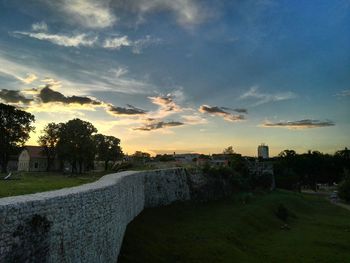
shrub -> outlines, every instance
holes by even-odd
[[[273,183],[273,175],[269,173],[263,173],[263,174],[255,178],[254,183],[254,188],[259,188],[264,190],[268,190],[272,187]]]
[[[114,165],[115,166],[111,169],[114,170],[112,171],[119,172],[127,170],[131,170],[129,169],[133,168],[133,164],[127,162],[125,163],[121,163]]]
[[[278,218],[283,221],[286,222],[288,218],[289,214],[288,210],[283,204],[279,204],[279,205],[276,212],[275,213]]]
[[[339,197],[347,202],[350,202],[350,177],[347,177],[343,182],[339,184],[338,189],[338,193]]]

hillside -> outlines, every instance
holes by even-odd
[[[283,191],[277,191],[272,193],[258,196],[239,195],[229,200],[210,202],[201,204],[192,202],[174,204],[166,207],[146,209],[128,226],[125,236],[121,253],[118,262],[124,263],[131,262],[350,262],[350,212],[344,209],[331,204],[321,197],[304,195]],[[276,211],[279,204],[283,204],[288,210],[290,215],[287,222],[290,229],[282,229],[284,222],[276,216]]]

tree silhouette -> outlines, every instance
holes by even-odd
[[[95,153],[95,148],[93,140],[93,134],[97,132],[97,129],[89,122],[78,119],[74,119],[62,124],[59,135],[60,139],[57,145],[58,154],[61,160],[68,161],[71,165],[71,169],[72,173],[77,172],[82,173],[83,169],[83,164],[88,165],[92,163],[94,159]],[[79,169],[77,169],[77,164],[78,166]]]
[[[34,116],[29,113],[7,104],[0,103],[0,161],[3,173],[7,172],[7,165],[10,155],[16,152],[19,147],[23,146],[25,142],[29,139],[30,132],[34,130],[34,126],[31,125],[35,120]]]
[[[228,146],[230,147],[224,149],[223,152],[223,154],[230,155],[230,154],[234,154],[234,151],[232,146]]]
[[[47,163],[48,163],[47,167],[47,171],[50,171],[52,164],[53,160],[54,161],[57,154],[57,150],[56,148],[60,138],[60,132],[63,124],[62,123],[58,124],[54,123],[50,123],[45,126],[41,136],[39,136],[38,142],[40,146],[44,147],[44,153],[47,157]]]
[[[117,138],[112,136],[108,136],[101,134],[97,134],[93,136],[94,143],[96,148],[96,159],[105,162],[105,170],[107,170],[109,161],[115,161],[122,157],[123,154],[120,145],[120,139]]]

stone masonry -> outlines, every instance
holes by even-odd
[[[180,168],[170,169],[138,172],[130,171],[106,175],[96,182],[75,187],[53,191],[0,199],[0,262],[42,262],[77,263],[116,262],[127,225],[133,219],[146,207],[152,207],[170,204],[175,201],[190,200],[190,191],[185,170]]]

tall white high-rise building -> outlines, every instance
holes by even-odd
[[[269,157],[269,147],[266,145],[262,143],[262,144],[258,146],[258,156],[259,158],[268,159]]]

